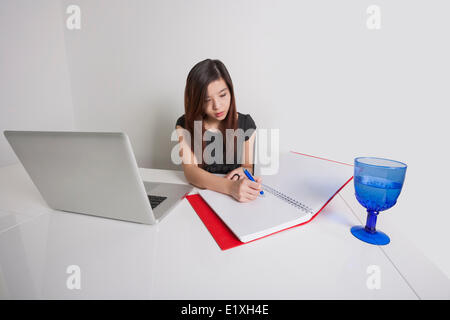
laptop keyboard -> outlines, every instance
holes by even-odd
[[[150,199],[151,208],[153,209],[155,208],[162,202],[166,199],[168,198],[163,196],[148,195],[149,201]]]

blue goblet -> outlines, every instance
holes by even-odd
[[[354,178],[355,194],[359,203],[367,209],[367,217],[366,226],[355,226],[351,228],[351,232],[354,236],[362,241],[372,244],[381,245],[385,245],[390,242],[390,238],[384,233],[375,228],[379,212],[386,210],[395,205],[402,188],[406,173],[407,165],[397,161],[379,158],[367,157],[359,157],[354,160]]]

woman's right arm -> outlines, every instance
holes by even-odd
[[[207,189],[229,195],[242,202],[247,202],[256,199],[261,188],[260,184],[257,182],[253,182],[247,179],[244,179],[235,181],[227,179],[224,177],[217,176],[199,167],[198,166],[198,162],[194,154],[183,138],[183,133],[178,134],[180,146],[180,156],[182,159],[182,165],[185,176],[189,183],[201,189]],[[176,129],[184,129],[177,125]]]

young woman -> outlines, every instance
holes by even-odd
[[[180,145],[180,154],[185,177],[192,185],[204,189],[208,189],[229,195],[241,202],[248,202],[257,198],[261,189],[261,177],[254,177],[256,182],[249,180],[244,173],[244,167],[253,175],[253,148],[255,140],[255,134],[254,130],[250,137],[245,135],[243,146],[237,146],[237,137],[233,136],[233,142],[227,138],[226,129],[242,129],[245,133],[249,129],[256,129],[256,125],[251,116],[239,113],[236,109],[233,85],[230,76],[222,61],[207,59],[196,64],[188,74],[185,91],[185,114],[178,118],[176,124]],[[205,148],[216,139],[223,137],[223,161],[214,162],[206,161],[203,157]],[[194,129],[194,121],[201,121],[201,161],[197,160],[194,144],[200,142],[195,142]],[[190,145],[180,129],[185,129],[190,135]],[[203,138],[206,131],[211,136],[211,140],[205,142]],[[227,161],[227,153],[231,152],[235,162]],[[224,178],[213,174],[218,173],[226,174]],[[214,157],[215,149],[210,153]],[[243,150],[242,156],[237,150]],[[227,145],[234,145],[233,149]]]

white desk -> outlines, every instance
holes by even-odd
[[[391,237],[392,243],[384,247],[373,246],[355,239],[349,231],[350,227],[364,222],[364,211],[353,200],[353,183],[349,184],[311,223],[226,251],[219,248],[186,199],[158,225],[150,226],[52,210],[48,208],[20,164],[0,168],[0,298],[7,299],[37,298],[62,299],[118,298],[157,299],[407,299],[450,299],[450,284],[446,276],[406,241],[394,227],[382,227]],[[183,173],[179,171],[140,169],[143,180],[186,183]],[[78,265],[81,271],[81,289],[68,289],[66,283],[69,275],[66,271],[69,265]],[[380,289],[368,289],[368,266],[376,266],[380,272]]]

